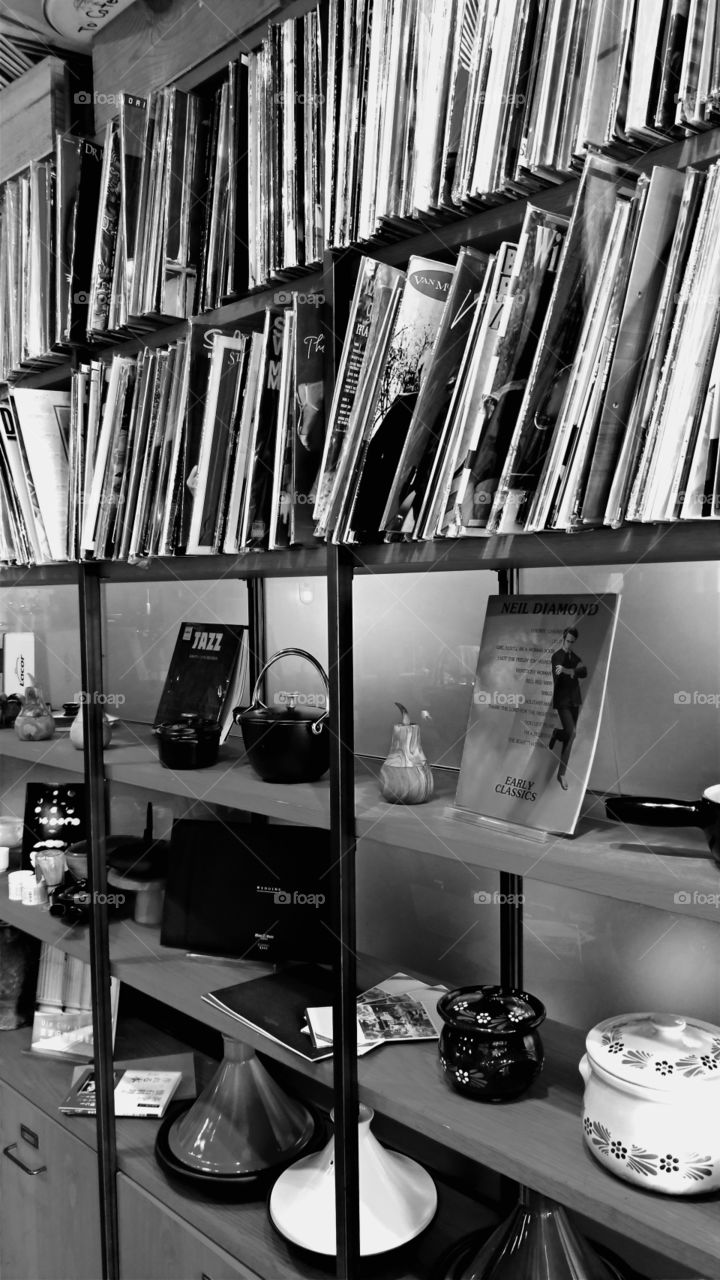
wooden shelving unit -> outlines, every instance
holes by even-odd
[[[478,868],[717,923],[720,876],[699,831],[628,828],[605,820],[601,799],[589,795],[575,838],[523,839],[454,810],[455,773],[437,770],[434,800],[421,807],[388,806],[379,798],[375,762],[356,760],[346,776],[336,760],[330,782],[276,788],[260,781],[245,762],[240,737],[234,734],[211,769],[177,773],[161,768],[150,728],[120,723],[102,761],[89,750],[89,766],[64,736],[44,743],[20,743],[11,730],[0,734],[0,755],[66,775],[91,777],[96,811],[100,812],[104,777],[113,784],[333,830],[338,849],[368,840],[393,850],[408,850]],[[531,1092],[510,1106],[486,1107],[454,1094],[441,1074],[436,1045],[389,1046],[358,1062],[359,1096],[377,1112],[418,1140],[543,1192],[603,1227],[712,1278],[720,1274],[719,1195],[682,1200],[636,1190],[597,1166],[581,1139],[580,1033],[568,1027],[545,1024],[546,1068]],[[72,586],[78,590],[83,628],[99,627],[85,587],[100,584],[296,577],[328,578],[331,652],[342,653],[352,614],[352,577],[370,574],[473,572],[590,565],[655,564],[720,559],[720,526],[701,520],[557,534],[535,534],[341,548],[330,547],[228,556],[0,568],[0,588]],[[211,14],[192,0],[180,0],[169,14],[135,5],[101,36],[94,51],[96,70],[113,89],[143,93],[169,81],[189,90],[217,75],[230,58],[261,41],[265,20],[301,12],[307,2],[218,0]],[[319,1280],[330,1271],[300,1258],[272,1231],[264,1204],[222,1206],[173,1185],[161,1174],[152,1152],[155,1124],[118,1123],[116,1170],[233,1256],[241,1255],[248,1275]],[[107,963],[124,984],[217,1032],[232,1033],[238,1025],[202,1001],[204,992],[268,972],[265,965],[189,959],[184,953],[159,946],[159,932],[120,919],[110,923]],[[528,201],[514,200],[458,217],[405,224],[358,248],[399,266],[413,253],[446,257],[462,245],[491,249],[520,230]],[[429,1261],[479,1220],[467,1201],[444,1191],[439,1219],[415,1250],[373,1271],[374,1280],[416,1280],[427,1276]],[[324,269],[291,273],[190,322],[198,325],[255,328],[278,286],[328,292],[338,255],[328,253]],[[56,1110],[60,1087],[66,1092],[67,1065],[28,1059],[28,1031],[3,1038],[3,1078],[13,1087],[32,1094],[47,1112]],[[6,882],[0,877],[0,918],[85,960],[92,954],[87,930],[7,900]],[[720,128],[631,158],[627,166],[640,173],[659,165],[706,167],[720,156]],[[243,1027],[243,1038],[301,1079],[310,1094],[330,1106],[334,1097],[332,1061],[313,1065]],[[187,328],[184,321],[92,351],[101,358],[171,341]],[[67,385],[72,364],[63,360],[22,374],[16,385],[31,387]],[[530,202],[560,212],[570,211],[578,183],[570,180],[540,193]],[[82,1120],[61,1117],[61,1124],[96,1147],[95,1129]],[[86,647],[100,669],[98,631]],[[102,939],[93,955],[102,970]],[[351,721],[351,695],[341,714]],[[114,1176],[113,1151],[104,1169]],[[348,1065],[355,1048],[345,1045]],[[676,898],[690,884],[695,892]]]

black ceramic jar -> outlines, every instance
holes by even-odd
[[[544,1055],[538,1028],[546,1016],[545,1008],[537,998],[522,990],[492,985],[481,985],[456,989],[441,996],[437,1008],[444,1022],[439,1041],[440,1062],[448,1080],[458,1092],[482,1101],[499,1102],[512,1100],[527,1090],[542,1068]]]

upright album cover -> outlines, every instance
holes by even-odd
[[[579,815],[597,743],[620,597],[614,594],[596,595],[493,596],[488,603],[457,790],[456,806],[485,817],[545,832],[572,834]]]

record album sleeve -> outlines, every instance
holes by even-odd
[[[178,820],[173,826],[161,931],[161,944],[198,952],[272,962],[291,960],[330,962],[337,946],[332,914],[330,832],[317,828]]]

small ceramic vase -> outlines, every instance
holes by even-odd
[[[390,752],[380,770],[380,790],[382,797],[392,803],[419,804],[429,800],[433,793],[434,782],[432,773],[421,746],[419,724],[411,722],[407,711],[401,704],[395,703],[402,715],[402,721],[393,727]]]
[[[52,738],[55,732],[55,720],[39,689],[32,687],[27,687],[23,705],[14,720],[14,729],[20,741],[38,741]]]
[[[72,723],[70,728],[69,737],[71,743],[77,750],[83,750],[84,744],[83,708],[80,707],[75,718]],[[103,747],[109,746],[112,736],[112,723],[105,712],[103,714]]]

